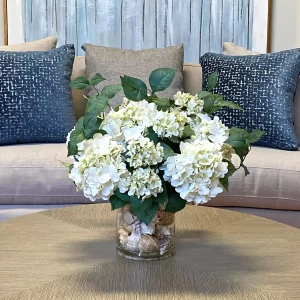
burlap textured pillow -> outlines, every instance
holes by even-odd
[[[137,51],[131,50],[121,50],[121,49],[105,47],[88,44],[84,44],[83,48],[86,54],[86,75],[89,79],[98,72],[108,80],[98,86],[100,90],[104,83],[105,85],[114,84],[121,84],[120,76],[126,75],[141,79],[148,84],[148,79],[150,74],[154,69],[161,68],[171,68],[177,70],[174,80],[169,88],[165,91],[157,94],[161,97],[172,97],[178,91],[183,91],[183,64],[184,54],[183,45],[159,49],[149,49]],[[124,95],[120,93],[116,97],[112,99],[110,103],[114,107],[122,103]],[[90,94],[94,95],[95,91],[91,91]]]
[[[0,46],[0,51],[23,52],[32,51],[48,51],[56,48],[57,43],[58,39],[56,37],[52,36],[44,39],[39,40],[25,43],[12,45],[4,46]]]

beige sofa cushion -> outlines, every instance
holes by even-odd
[[[74,184],[68,177],[68,170],[60,164],[59,160],[63,161],[67,161],[67,149],[65,144],[31,144],[4,146],[0,146],[0,204],[53,204],[65,204],[90,203],[90,201],[84,198],[83,193],[77,193]]]
[[[241,169],[230,178],[230,188],[228,193],[223,193],[217,198],[211,201],[208,205],[219,206],[231,206],[275,209],[296,210],[300,210],[300,191],[299,187],[300,177],[300,151],[291,151],[289,152],[282,150],[260,147],[253,147],[249,155],[246,159],[245,164],[250,169],[250,175],[245,178]]]
[[[184,91],[193,94],[195,94],[202,90],[202,67],[198,64],[192,64],[186,63],[188,64],[184,64],[183,73]],[[72,91],[73,95],[73,99],[75,114],[77,119],[84,115],[87,100],[82,95],[87,95],[88,91],[81,91],[74,89]],[[74,63],[72,78],[73,80],[78,77],[85,76],[85,57],[76,57]]]
[[[66,144],[32,144],[30,145],[16,145],[0,147],[0,204],[63,204],[90,203],[90,201],[84,198],[81,192],[77,192],[73,183],[68,177],[68,170],[60,164],[58,160],[67,161]],[[282,209],[300,210],[300,191],[299,187],[300,177],[300,152],[287,152],[274,149],[254,147],[246,161],[251,173],[246,179],[242,171],[238,172],[231,178],[230,183],[231,188],[229,193],[225,193],[208,204],[210,205],[225,206],[233,206]]]
[[[226,55],[234,56],[253,55],[258,55],[262,53],[248,50],[242,47],[240,47],[232,43],[227,42],[223,44],[223,53]],[[300,75],[299,78],[296,92],[294,100],[294,108],[295,120],[294,124],[299,144],[300,146]]]
[[[8,51],[17,52],[36,51],[48,51],[52,49],[56,48],[57,43],[58,39],[56,37],[52,36],[44,39],[39,40],[25,43],[12,45],[4,46],[0,46],[0,51]]]

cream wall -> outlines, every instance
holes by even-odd
[[[0,45],[3,45],[4,43],[4,28],[3,13],[3,0],[0,0]]]
[[[271,38],[272,52],[274,52],[294,48],[300,47],[300,0],[273,0],[273,5],[272,28],[272,34]]]
[[[273,0],[272,34],[271,37],[272,48],[272,52],[280,51],[287,49],[300,47],[300,0]],[[0,0],[0,45],[4,45],[3,32],[3,0]]]

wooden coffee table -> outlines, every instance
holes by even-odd
[[[300,299],[300,230],[276,222],[253,216],[219,209],[190,206],[178,214],[176,221],[177,237],[177,251],[175,257],[163,261],[153,262],[130,261],[116,256],[115,245],[115,213],[111,213],[109,205],[102,204],[66,208],[43,212],[14,219],[0,223],[0,299],[19,300],[56,299],[60,300],[97,299],[185,299],[247,299],[251,300],[262,299]]]

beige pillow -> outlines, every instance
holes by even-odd
[[[52,49],[56,48],[57,42],[58,41],[56,37],[52,36],[44,39],[39,40],[25,43],[12,45],[4,46],[0,46],[0,51],[7,51],[18,52],[37,51],[48,51]]]
[[[100,83],[99,87],[100,89],[103,85],[120,84],[120,76],[126,75],[141,79],[147,84],[150,73],[155,69],[160,68],[171,68],[177,71],[174,80],[171,85],[166,91],[157,94],[161,97],[172,97],[178,91],[183,91],[183,62],[184,54],[183,45],[159,49],[147,49],[138,51],[130,50],[124,50],[88,44],[84,44],[83,48],[86,54],[85,58],[86,64],[86,76],[90,78],[97,73],[99,73],[107,79],[104,83]],[[121,92],[116,97],[111,100],[111,106],[115,107],[122,103],[124,96]],[[92,90],[90,93],[92,95],[96,92]]]
[[[261,53],[253,51],[248,50],[242,47],[241,47],[229,42],[227,42],[223,44],[223,54],[231,56],[240,56],[253,55],[257,55],[261,54]]]
[[[233,56],[258,55],[262,53],[248,50],[242,47],[236,45],[228,42],[223,44],[223,54]],[[294,125],[297,137],[300,146],[300,76],[299,78],[297,88],[294,99],[294,110],[295,118]]]

